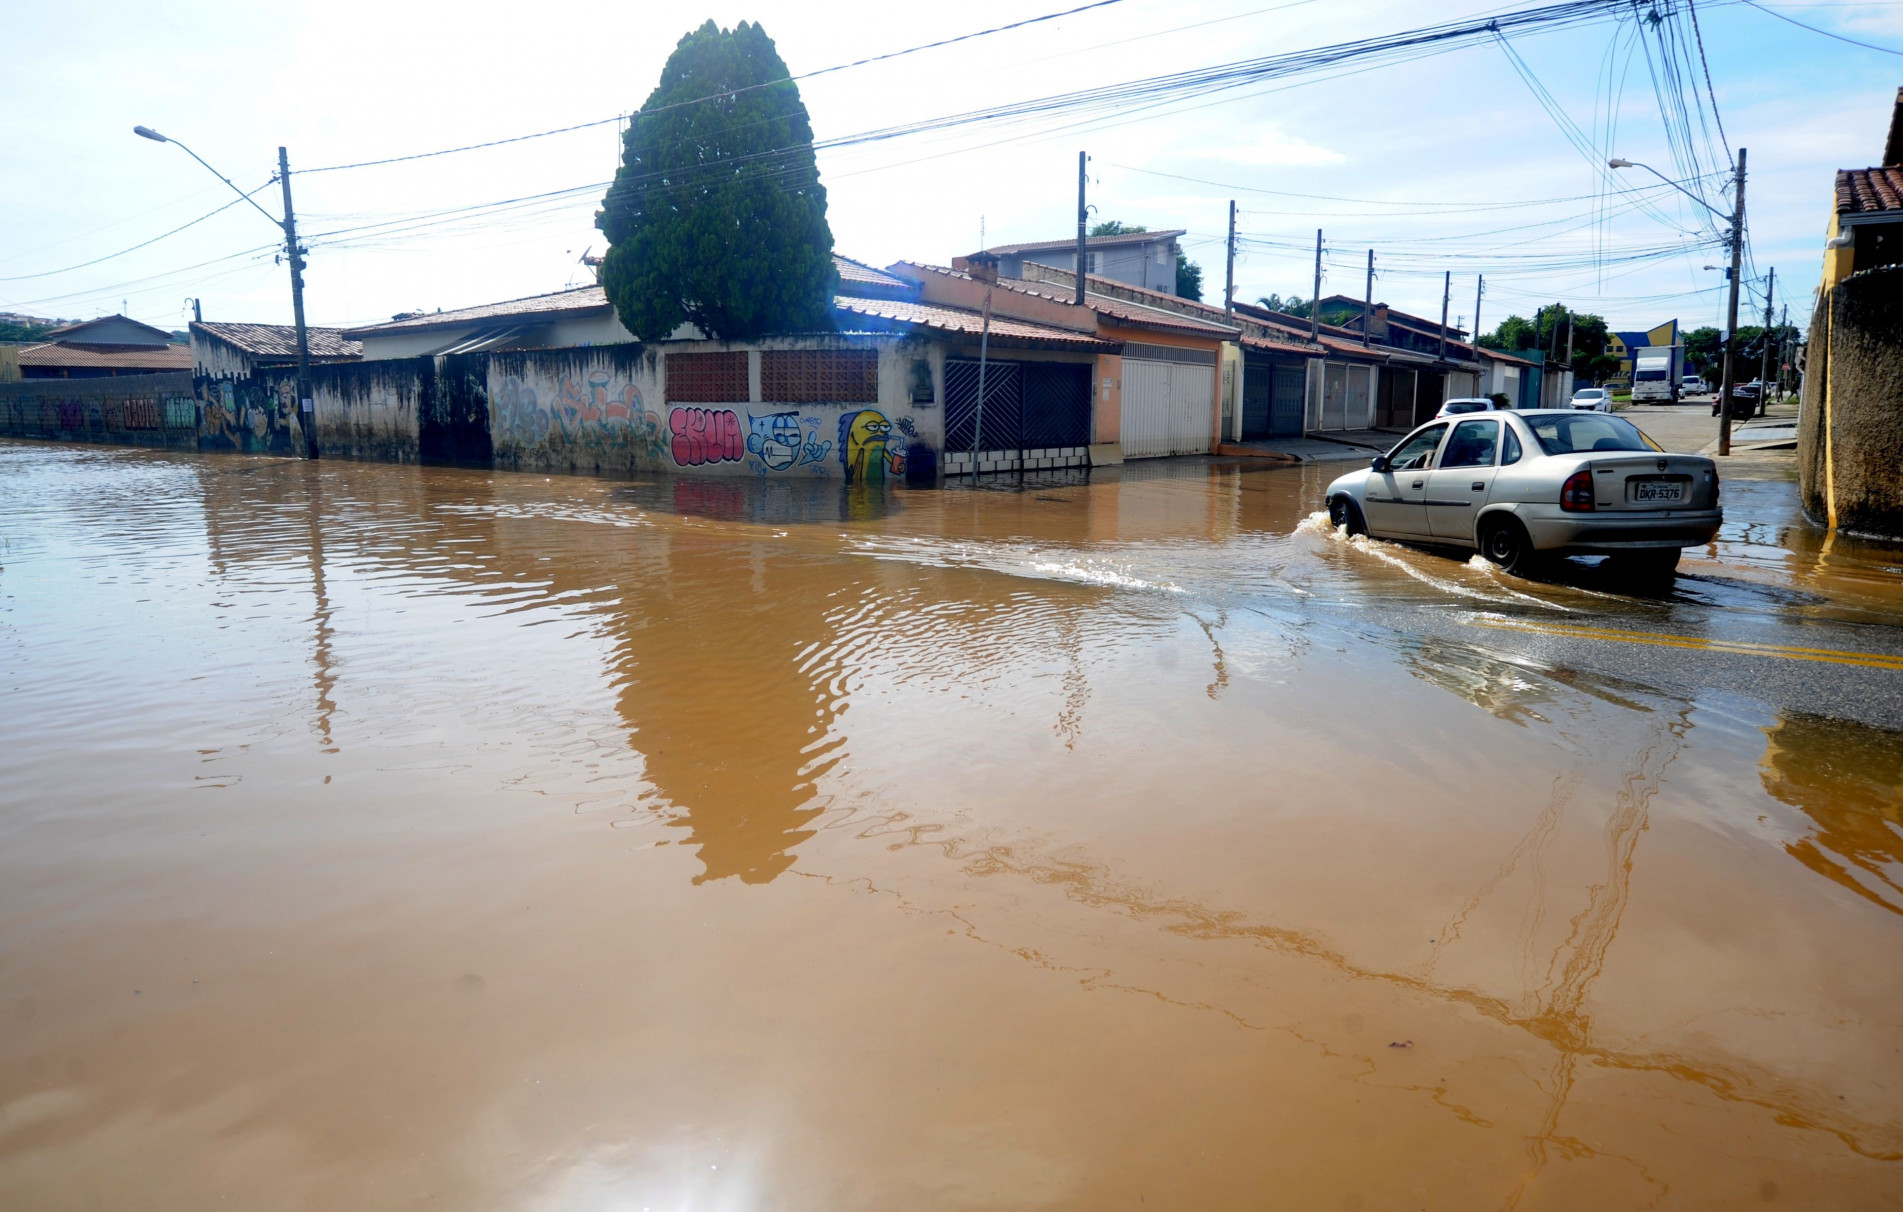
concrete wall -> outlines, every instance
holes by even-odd
[[[452,462],[517,470],[628,475],[653,472],[839,479],[848,483],[936,475],[944,440],[943,369],[948,346],[922,338],[876,335],[776,338],[737,347],[702,340],[314,365],[310,377],[321,457],[393,462]],[[0,436],[300,455],[304,449],[293,367],[266,367],[240,374],[238,361],[206,363],[208,373],[0,384]],[[761,362],[772,351],[858,350],[876,353],[875,399],[794,403],[763,398]],[[747,388],[732,400],[667,402],[668,357],[701,352],[742,352],[749,361]]]
[[[942,380],[945,350],[932,341],[900,337],[779,337],[741,346],[702,340],[488,355],[496,466],[523,469],[625,474],[655,471],[779,478],[894,478],[934,470],[943,444]],[[762,398],[760,363],[767,351],[869,349],[878,351],[876,400],[793,403]],[[677,354],[746,351],[750,368],[745,399],[669,403],[666,384],[668,358]],[[918,362],[926,363],[931,398],[919,389]]]
[[[1800,416],[1798,455],[1801,496],[1806,515],[1830,528],[1886,539],[1903,539],[1903,266],[1889,266],[1853,274],[1823,293],[1812,321]]]
[[[25,438],[173,448],[197,448],[201,429],[201,410],[193,394],[192,375],[184,371],[163,374],[68,380],[26,380],[0,384],[0,437]]]

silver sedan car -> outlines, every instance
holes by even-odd
[[[1341,476],[1328,487],[1325,498],[1332,524],[1353,534],[1474,550],[1511,573],[1525,573],[1552,556],[1603,553],[1634,573],[1664,575],[1676,567],[1682,547],[1707,544],[1721,525],[1718,472],[1709,457],[1666,453],[1624,418],[1603,413],[1568,410],[1526,410],[1434,421],[1417,429],[1367,468]]]

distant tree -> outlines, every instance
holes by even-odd
[[[1265,309],[1292,316],[1307,318],[1311,306],[1298,295],[1292,295],[1284,298],[1272,292],[1270,295],[1258,297],[1257,304]]]
[[[1093,237],[1102,236],[1110,236],[1126,234],[1139,234],[1147,232],[1147,226],[1127,225],[1117,220],[1108,220],[1097,224],[1090,228],[1089,235]]]
[[[643,340],[664,339],[686,320],[716,339],[746,339],[772,332],[809,332],[833,328],[831,296],[836,283],[825,190],[819,182],[809,117],[785,65],[761,25],[743,22],[727,32],[710,20],[678,42],[657,85],[625,132],[622,162],[596,221],[610,242],[599,279],[623,324]]]
[[[43,341],[55,326],[25,324],[9,321],[0,321],[0,343],[31,343]]]
[[[1199,302],[1203,296],[1203,271],[1200,265],[1188,260],[1185,254],[1179,249],[1177,253],[1176,266],[1176,292],[1177,296]]]
[[[1709,326],[1701,326],[1685,334],[1683,341],[1685,348],[1685,360],[1688,372],[1703,374],[1709,372],[1716,373],[1720,365],[1722,334],[1719,329]]]
[[[1595,314],[1573,312],[1557,303],[1537,311],[1533,320],[1514,314],[1507,316],[1491,334],[1481,334],[1476,340],[1480,346],[1507,352],[1553,356],[1564,361],[1570,336],[1572,354],[1570,368],[1581,382],[1599,382],[1618,373],[1620,360],[1608,352],[1610,336],[1605,319]]]

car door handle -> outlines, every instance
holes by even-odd
[[[1471,488],[1474,491],[1484,491],[1486,486],[1483,481],[1477,481],[1472,483]]]
[[[1424,487],[1424,480],[1417,480],[1412,482],[1412,487],[1418,489]]]

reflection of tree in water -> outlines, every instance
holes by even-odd
[[[1804,812],[1816,824],[1816,832],[1785,849],[1806,867],[1893,913],[1903,914],[1903,888],[1895,874],[1903,865],[1903,734],[1850,721],[1797,713],[1766,729],[1767,747],[1761,762],[1761,779],[1768,794]]]

